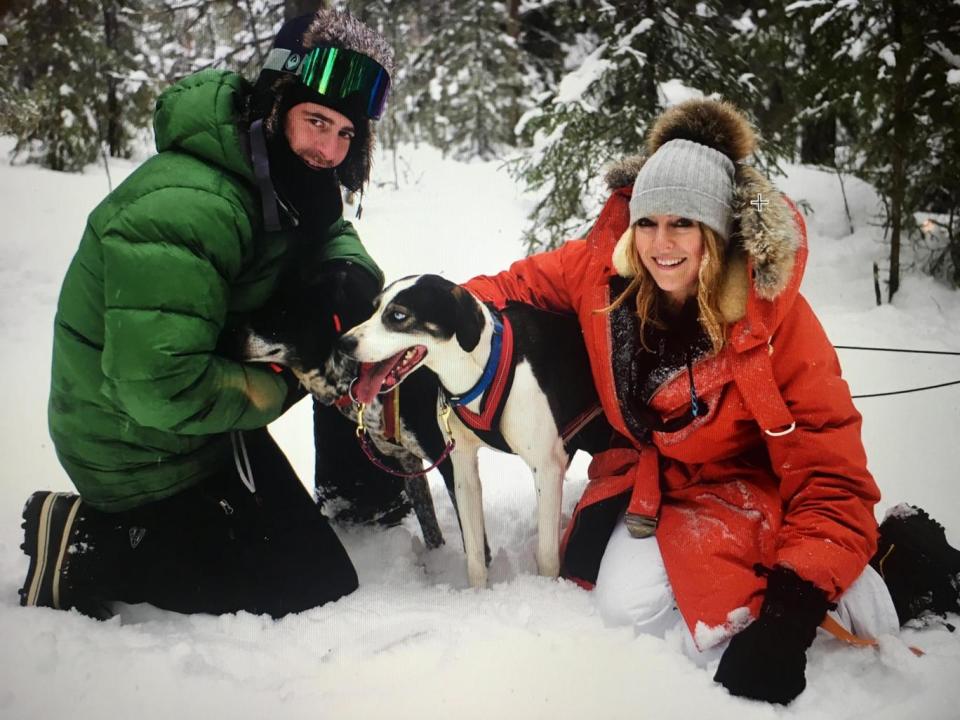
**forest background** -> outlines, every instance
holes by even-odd
[[[352,12],[388,37],[398,55],[392,95],[378,134],[384,148],[426,143],[457,159],[502,159],[519,183],[538,197],[523,235],[528,252],[542,250],[582,234],[595,217],[604,196],[601,170],[607,163],[640,151],[648,124],[667,106],[671,85],[730,100],[748,113],[763,137],[763,153],[754,159],[766,168],[796,162],[831,170],[841,181],[851,174],[873,185],[882,201],[886,264],[875,269],[877,303],[894,298],[903,268],[927,273],[960,288],[960,4],[953,0],[752,0],[728,2],[705,0],[353,0],[326,4]],[[179,78],[207,67],[229,68],[253,80],[282,21],[318,8],[317,0],[3,0],[0,9],[0,133],[15,136],[14,159],[70,173],[111,156],[127,158],[150,139],[153,104],[159,92]],[[392,182],[397,187],[409,171],[393,152]]]

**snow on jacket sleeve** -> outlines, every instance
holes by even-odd
[[[501,307],[509,301],[524,302],[540,308],[557,312],[575,312],[580,305],[583,279],[589,258],[586,240],[570,240],[557,249],[534,255],[514,262],[509,269],[493,276],[478,276],[466,282],[464,286],[483,300]]]
[[[263,426],[279,416],[287,391],[284,381],[266,368],[231,361],[214,353],[227,314],[230,281],[241,271],[243,251],[252,252],[252,231],[245,214],[223,197],[197,188],[166,187],[138,198],[108,223],[100,239],[103,256],[105,316],[102,368],[107,380],[103,389],[140,425],[185,434],[208,434]]]
[[[869,471],[861,438],[861,417],[853,404],[835,352],[816,316],[800,295],[773,339],[773,368],[784,399],[795,420],[797,429],[784,437],[766,437],[772,467],[780,479],[780,493],[784,503],[783,523],[778,534],[776,556],[777,562],[795,570],[802,577],[815,583],[835,599],[858,577],[876,550],[876,523],[872,509],[881,495]]]

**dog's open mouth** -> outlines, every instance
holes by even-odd
[[[427,348],[421,344],[411,347],[377,363],[361,363],[358,377],[353,387],[353,395],[355,400],[367,404],[371,402],[379,393],[387,391],[401,382],[404,377],[418,367],[427,354]]]

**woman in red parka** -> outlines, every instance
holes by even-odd
[[[648,157],[627,160],[607,175],[612,194],[588,237],[517,262],[505,273],[471,280],[466,287],[497,306],[513,300],[578,315],[604,412],[619,436],[612,449],[595,455],[589,469],[589,482],[564,537],[563,575],[597,591],[599,609],[608,621],[632,623],[638,631],[664,634],[682,617],[691,654],[723,652],[715,678],[735,694],[787,704],[804,689],[805,654],[828,610],[839,601],[839,617],[870,635],[897,631],[897,611],[880,575],[868,564],[878,551],[878,530],[873,511],[880,494],[867,468],[857,413],[833,349],[813,311],[798,291],[807,253],[804,223],[797,210],[759,172],[743,162],[754,150],[755,136],[744,116],[727,103],[693,99],[668,110],[654,125],[647,142]],[[925,529],[940,528],[924,514],[917,514]],[[960,573],[958,553],[946,557]],[[948,548],[941,528],[937,546]]]

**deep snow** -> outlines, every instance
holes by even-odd
[[[937,627],[884,639],[879,651],[854,649],[824,639],[809,652],[808,690],[787,709],[732,698],[681,653],[679,638],[634,637],[629,629],[604,627],[588,594],[571,584],[538,578],[534,561],[534,495],[528,471],[516,458],[486,452],[481,458],[486,516],[493,555],[490,590],[469,590],[453,512],[437,480],[432,480],[447,545],[427,554],[412,517],[399,528],[338,530],[360,573],[361,589],[337,603],[276,622],[252,615],[187,617],[135,605],[105,624],[72,613],[19,608],[17,592],[26,570],[19,527],[22,504],[33,489],[71,489],[49,446],[45,419],[52,316],[62,275],[78,241],[86,215],[108,190],[103,168],[92,167],[82,176],[15,166],[0,159],[3,240],[0,246],[0,328],[6,349],[0,361],[4,400],[0,416],[0,716],[6,718],[296,718],[443,717],[486,718],[649,717],[788,718],[960,718],[960,634]],[[497,163],[453,163],[429,148],[405,149],[400,160],[400,188],[392,188],[392,157],[380,157],[376,177],[387,183],[368,190],[359,232],[390,278],[416,272],[439,272],[454,280],[501,269],[523,253],[519,240],[531,204]],[[809,201],[810,259],[803,290],[835,343],[960,350],[960,296],[925,277],[908,276],[894,305],[874,306],[871,263],[885,254],[872,219],[879,205],[869,187],[847,179],[856,230],[849,235],[836,177],[792,166],[779,184],[792,198]],[[870,465],[885,495],[877,513],[904,499],[922,505],[947,526],[948,538],[959,547],[960,386],[937,391],[859,401]],[[960,379],[960,358],[841,352],[843,366],[854,393],[878,392]],[[304,401],[271,428],[304,478],[313,477],[309,403]],[[565,487],[565,519],[584,484],[584,457],[577,457]],[[134,167],[130,162],[111,165],[115,184]],[[903,640],[928,652],[919,660],[908,653]],[[11,142],[0,138],[0,156],[5,158]]]

